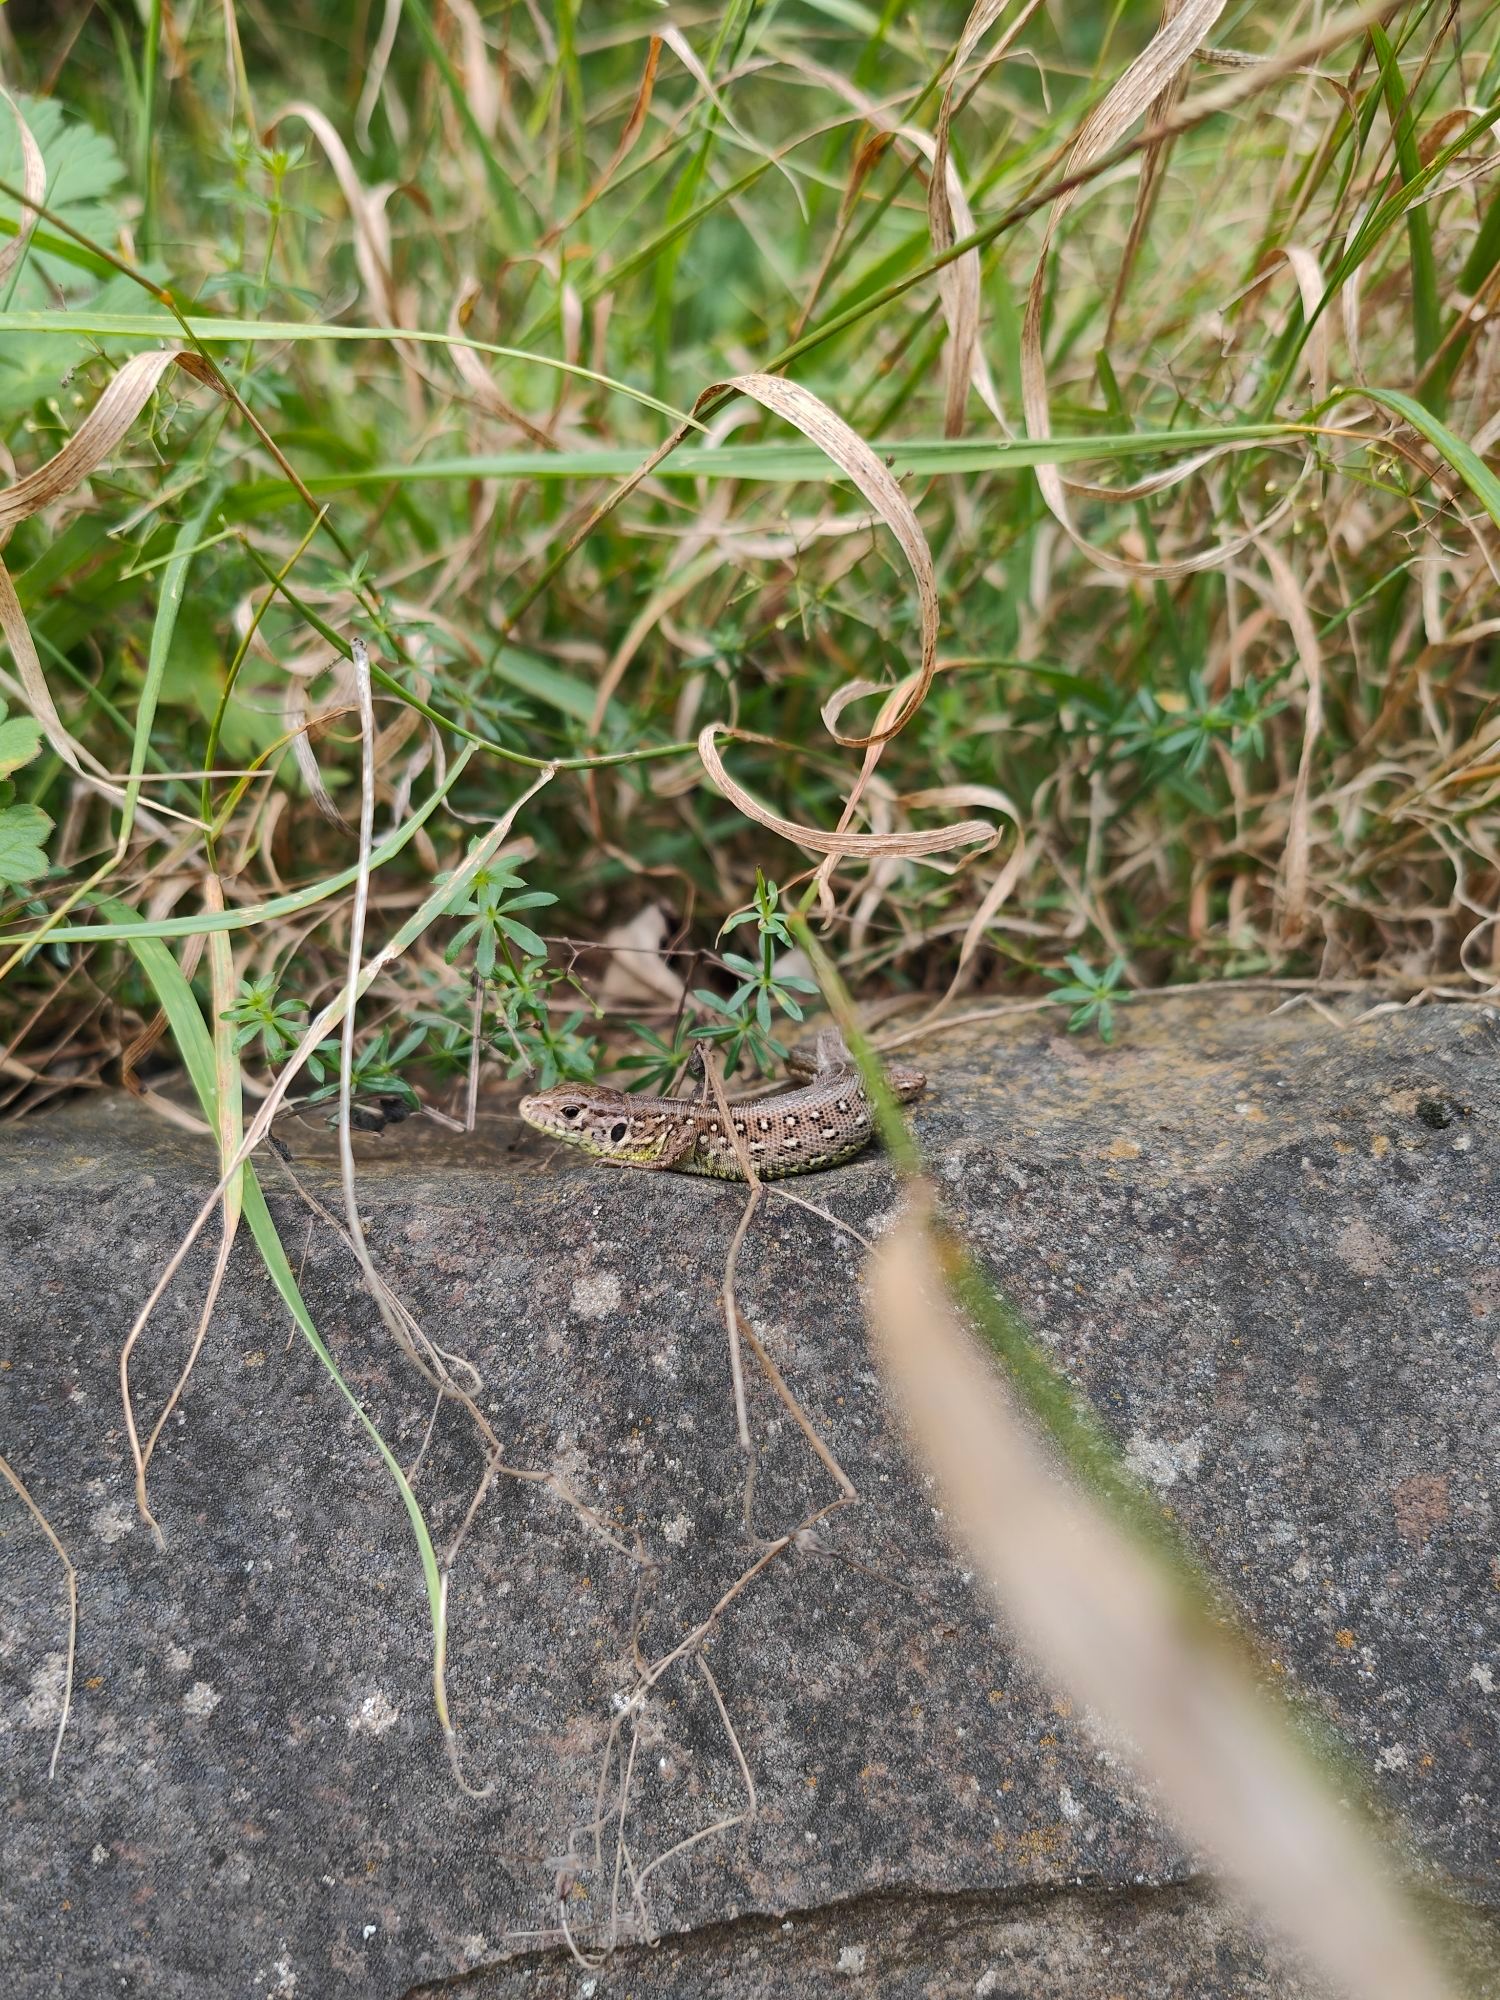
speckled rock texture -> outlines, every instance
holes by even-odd
[[[654,1951],[623,1888],[620,1951],[602,1972],[577,1966],[558,1934],[558,1879],[578,1938],[597,1942],[609,1919],[612,1874],[585,1866],[611,1724],[643,1658],[666,1655],[751,1565],[719,1289],[744,1190],[710,1181],[605,1170],[548,1148],[497,1110],[467,1142],[411,1122],[359,1143],[361,1203],[376,1264],[434,1343],[478,1370],[476,1397],[514,1466],[556,1473],[625,1546],[612,1546],[546,1485],[498,1477],[473,1513],[451,1576],[448,1686],[467,1791],[456,1782],[433,1709],[426,1592],[404,1508],[363,1432],[242,1241],[205,1347],[151,1467],[163,1548],[137,1517],[117,1379],[120,1342],[214,1176],[210,1150],[129,1100],[93,1099],[0,1131],[0,1446],[78,1566],[79,1628],[73,1716],[49,1782],[67,1631],[62,1566],[7,1488],[0,1520],[0,1992],[99,1997],[689,1994],[1278,1998],[1314,1991],[1221,1902],[1125,1768],[1030,1673],[961,1568],[886,1416],[863,1338],[857,1243],[772,1193],[740,1256],[739,1303],[863,1498],[757,1573],[694,1652],[664,1673],[642,1711],[626,1837],[636,1869],[747,1803],[717,1689],[756,1788],[756,1815],[671,1856],[644,1883]],[[1420,1873],[1455,1886],[1481,1959],[1500,1928],[1500,1573],[1494,1517],[1500,1339],[1500,1016],[1481,1007],[1421,1008],[1361,1020],[1242,993],[1126,1009],[1112,1049],[1058,1035],[1037,1016],[955,1029],[914,1047],[933,1082],[914,1119],[952,1215],[1194,1539],[1282,1674],[1357,1753]],[[412,1478],[440,1553],[463,1528],[486,1464],[473,1424],[395,1349],[347,1246],[266,1156],[261,1176],[319,1330]],[[791,1530],[837,1490],[753,1367],[757,1537]],[[218,1239],[211,1227],[134,1360],[137,1407],[149,1424],[182,1367]],[[874,1232],[899,1196],[889,1164],[873,1155],[789,1189]],[[338,1210],[329,1134],[296,1119],[279,1127],[303,1185]]]

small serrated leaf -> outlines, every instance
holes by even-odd
[[[0,777],[4,777],[36,756],[41,744],[43,733],[39,724],[28,717],[16,717],[0,722]]]
[[[53,821],[41,809],[31,805],[14,805],[0,812],[0,885],[13,885],[28,882],[45,873],[49,865],[42,844],[52,829]]]

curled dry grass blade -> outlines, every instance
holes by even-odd
[[[82,423],[60,450],[40,467],[0,491],[0,540],[18,524],[81,484],[111,456],[138,418],[167,369],[175,365],[201,380],[210,380],[196,356],[177,348],[134,356],[114,374]],[[23,611],[8,573],[0,565],[0,619],[25,691],[28,706],[41,724],[55,753],[79,775],[84,778],[83,752],[64,727],[49,692]],[[94,784],[103,767],[90,756]]]
[[[1288,563],[1274,544],[1262,539],[1258,544],[1295,644],[1306,685],[1302,742],[1290,805],[1284,858],[1283,935],[1289,942],[1301,939],[1308,922],[1310,831],[1310,788],[1315,755],[1323,727],[1323,682],[1321,649],[1305,597]]]
[[[1067,176],[1077,175],[1107,155],[1155,100],[1165,102],[1173,83],[1223,9],[1224,0],[1187,0],[1167,17],[1155,37],[1084,124],[1067,160]],[[1028,294],[1022,334],[1021,361],[1024,411],[1029,434],[1044,438],[1052,428],[1042,334],[1049,256],[1057,230],[1078,192],[1071,188],[1054,202]],[[1070,537],[1096,561],[1122,573],[1174,578],[1221,564],[1251,542],[1249,531],[1195,554],[1161,562],[1126,557],[1086,540],[1074,525],[1063,478],[1053,467],[1038,468],[1038,484],[1049,508]],[[1168,133],[1171,121],[1166,119],[1156,129]]]
[[[716,745],[720,735],[733,735],[721,724],[707,724],[697,745],[703,766],[713,784],[747,817],[794,844],[831,857],[920,856],[941,853],[963,845],[992,846],[998,837],[995,828],[984,821],[966,820],[927,832],[910,831],[866,834],[826,831],[792,822],[772,812],[729,776]]]

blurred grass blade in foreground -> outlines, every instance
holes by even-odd
[[[1097,1716],[1139,1773],[1156,1786],[1163,1811],[1322,1972],[1359,2000],[1457,2000],[1457,1992],[1436,1963],[1379,1848],[1256,1688],[1247,1664],[1181,1587],[1169,1563],[1065,1478],[957,1321],[933,1242],[930,1204],[919,1184],[873,1260],[870,1311],[877,1357],[921,1463],[933,1473],[957,1539],[969,1549],[989,1590],[1044,1673]]]

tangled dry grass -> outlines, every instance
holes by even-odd
[[[98,929],[98,893],[197,960],[215,894],[233,926],[235,976],[315,1008],[344,976],[358,786],[349,644],[362,632],[376,657],[375,838],[407,836],[374,878],[371,911],[390,919],[419,904],[530,760],[567,767],[516,829],[531,884],[561,897],[549,934],[597,941],[653,903],[712,970],[719,921],[746,902],[757,864],[787,885],[815,852],[828,936],[864,991],[1027,993],[1069,954],[1119,965],[1125,990],[1201,977],[1383,978],[1404,996],[1489,991],[1500,962],[1493,586],[1495,538],[1491,11],[1429,8],[1242,21],[1224,49],[1211,3],[1117,25],[978,4],[944,47],[891,20],[863,39],[819,14],[595,34],[457,4],[342,55],[316,6],[162,33],[152,89],[107,141],[112,48],[83,15],[65,53],[12,43],[10,105],[12,186],[45,210],[9,279],[10,547],[4,699],[43,725],[44,754],[14,771],[46,855],[9,885],[4,1093],[11,1108],[161,1061],[159,997]],[[470,964],[445,964],[441,922],[378,989],[388,1011],[422,1006],[451,1071],[537,1051],[502,985],[475,1021]],[[537,1019],[578,1006],[555,990]]]

